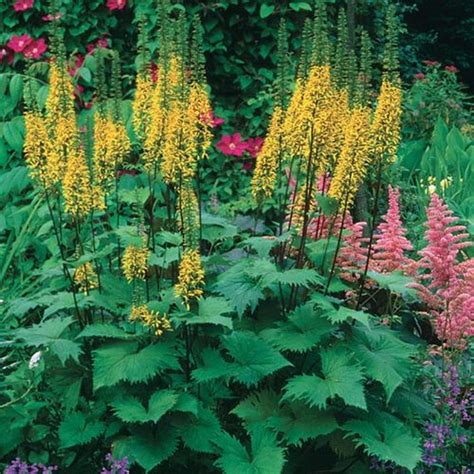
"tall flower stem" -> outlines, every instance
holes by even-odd
[[[50,200],[49,193],[45,188],[45,193],[46,201],[48,209],[53,225],[53,230],[57,243],[60,253],[61,258],[63,262],[63,272],[66,278],[70,282],[73,298],[74,306],[76,314],[77,319],[82,329],[84,327],[84,323],[82,320],[80,312],[78,305],[77,297],[73,280],[69,270],[66,264],[66,260],[63,247],[60,236],[60,234],[56,226],[56,222]]]
[[[383,163],[381,156],[379,159],[377,171],[377,177],[376,192],[374,200],[374,204],[372,214],[372,218],[370,234],[367,256],[363,274],[361,277],[358,298],[356,308],[357,311],[360,307],[360,305],[362,298],[363,291],[369,267],[372,249],[374,241],[375,225],[377,216],[379,199],[381,186],[382,169]]]

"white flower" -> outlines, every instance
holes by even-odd
[[[35,353],[34,353],[31,358],[29,362],[29,368],[32,369],[36,368],[39,364],[42,354],[42,353],[43,352],[39,351]]]

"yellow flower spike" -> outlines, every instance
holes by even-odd
[[[207,92],[201,84],[193,83],[190,87],[189,101],[187,118],[190,125],[196,127],[195,138],[198,151],[203,155],[199,157],[202,158],[206,155],[206,150],[211,146],[212,138],[212,131],[209,123],[209,119],[212,115],[212,110]]]
[[[95,183],[103,188],[105,194],[111,182],[115,179],[115,175],[118,165],[122,163],[131,150],[131,144],[127,132],[123,123],[119,123],[114,122],[111,116],[104,116],[97,113],[94,120],[94,145],[93,168],[94,179]]]
[[[154,86],[150,75],[148,71],[139,74],[136,79],[136,88],[135,97],[133,103],[133,126],[135,133],[140,140],[144,141],[148,134],[151,121],[151,100]]]
[[[400,138],[401,119],[402,105],[401,107],[402,93],[401,88],[399,84],[391,82],[386,78],[384,78],[381,87],[372,125],[372,153],[376,159],[381,159],[386,158],[389,163],[393,163],[396,159]]]
[[[67,165],[67,169],[63,181],[63,192],[65,203],[65,210],[77,219],[85,217],[94,207],[94,197],[90,179],[89,170],[85,158],[84,153],[82,149],[72,150]]]
[[[370,109],[367,107],[356,107],[352,110],[349,123],[346,130],[343,148],[332,178],[328,195],[338,200],[340,204],[350,206],[353,202],[355,196],[361,183],[366,175],[368,167],[370,163]]]
[[[157,312],[151,311],[146,304],[144,305],[136,306],[132,306],[130,317],[130,321],[135,322],[139,322],[145,326],[153,330],[153,331],[156,336],[162,336],[165,332],[172,331],[172,327],[170,322],[166,314],[162,315]]]
[[[61,180],[66,172],[67,164],[70,155],[73,154],[79,143],[79,136],[77,128],[74,104],[74,90],[71,78],[65,68],[61,68],[53,61],[50,67],[50,80],[49,91],[45,106],[46,110],[46,123],[51,142],[51,149],[48,158],[48,178],[50,182],[55,184]]]
[[[159,163],[162,156],[163,141],[167,115],[164,106],[164,100],[161,85],[161,81],[158,81],[154,88],[151,100],[150,110],[151,116],[149,131],[146,137],[145,137],[143,158],[145,170],[150,173],[154,170],[155,166]]]
[[[141,246],[129,245],[125,250],[122,261],[122,269],[125,277],[130,284],[135,279],[139,279],[144,280],[146,277],[148,269],[148,265],[149,249],[143,245]]]
[[[54,176],[51,175],[48,164],[51,154],[51,143],[48,134],[45,118],[40,114],[29,112],[24,113],[25,123],[25,138],[23,147],[25,159],[31,175],[35,179],[39,181],[41,185],[48,189],[55,183]]]
[[[297,80],[294,91],[287,109],[282,127],[283,127],[283,133],[286,150],[290,156],[299,156],[302,152],[307,139],[307,130],[308,126],[303,107],[304,86],[301,80]]]
[[[280,107],[276,107],[273,113],[268,131],[261,150],[257,156],[255,171],[252,180],[252,194],[255,200],[260,203],[263,200],[271,197],[273,193],[277,176],[278,168],[278,159],[282,152],[282,139],[284,112]]]
[[[190,310],[190,305],[193,300],[198,300],[203,294],[204,279],[205,275],[201,260],[199,250],[187,249],[184,253],[179,266],[178,282],[175,286],[175,292],[177,296],[182,298],[186,308]]]
[[[73,279],[79,290],[87,294],[93,289],[98,288],[98,277],[90,261],[86,263],[76,268],[75,270]]]
[[[197,248],[199,241],[199,206],[196,194],[190,181],[186,181],[178,188],[178,201],[177,205],[178,217],[177,215],[178,226],[183,236],[185,247],[192,248]]]

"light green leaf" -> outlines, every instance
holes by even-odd
[[[284,389],[285,393],[283,399],[298,400],[304,401],[311,407],[315,406],[322,409],[326,407],[327,399],[337,396],[341,398],[349,405],[364,409],[367,409],[364,391],[362,370],[355,364],[351,356],[346,352],[335,348],[321,351],[322,369],[323,378],[315,375],[299,375],[292,378],[287,384]]]
[[[371,456],[375,456],[382,461],[393,462],[412,471],[421,459],[420,439],[412,435],[408,426],[407,426],[394,417],[390,417],[386,416],[381,422],[372,423],[371,421],[355,420],[348,421],[343,427],[350,435],[355,436],[358,446],[363,445],[367,454]]]
[[[245,399],[243,400],[229,412],[236,415],[244,421],[249,431],[258,427],[266,424],[270,417],[279,412],[279,396],[274,392],[270,390],[261,390],[263,391],[253,393]]]
[[[331,333],[334,329],[327,319],[323,318],[314,309],[312,304],[306,304],[295,309],[288,317],[288,321],[277,323],[278,327],[275,329],[268,329],[261,332],[260,336],[279,350],[286,350],[296,352],[305,352],[316,346],[324,336]]]
[[[120,458],[127,456],[134,462],[136,462],[148,472],[171,456],[176,450],[178,446],[178,438],[177,431],[168,424],[164,424],[157,429],[142,428],[135,430],[133,435],[128,437],[117,440],[114,444],[114,448],[113,453],[115,457]]]
[[[76,338],[100,337],[103,338],[126,339],[133,338],[133,334],[126,333],[125,331],[114,325],[110,324],[100,323],[92,324],[87,326]]]
[[[262,19],[266,18],[271,15],[274,11],[275,10],[275,6],[264,3],[260,7],[260,16]]]
[[[121,381],[127,381],[132,383],[148,381],[157,374],[168,369],[178,369],[177,353],[172,346],[164,343],[160,343],[148,346],[138,351],[138,344],[134,342],[122,342],[110,344],[94,351],[93,366],[94,390],[104,386],[112,386]]]
[[[326,313],[326,316],[332,323],[337,324],[345,321],[350,318],[358,321],[364,325],[368,328],[370,328],[369,319],[369,314],[362,311],[358,311],[342,306],[340,306],[337,311],[333,311]]]
[[[235,332],[230,335],[223,338],[223,345],[235,361],[232,376],[235,380],[249,386],[255,385],[263,378],[284,367],[293,365],[267,343],[253,333],[246,331],[240,332]]]
[[[279,413],[269,417],[268,422],[269,427],[279,432],[283,433],[288,443],[299,447],[303,442],[309,439],[314,439],[320,436],[329,434],[339,428],[337,421],[334,416],[328,412],[323,412],[300,403],[295,402],[286,405],[281,409]]]
[[[224,474],[281,474],[285,461],[284,450],[277,445],[276,434],[262,428],[254,430],[251,434],[250,450],[247,450],[238,440],[227,433],[223,434],[215,440],[220,449],[220,456],[215,464],[222,470]]]
[[[186,317],[186,324],[190,325],[201,324],[207,324],[220,325],[232,329],[233,325],[232,318],[221,316],[233,311],[233,309],[227,300],[221,297],[208,297],[199,301],[199,314],[197,315],[192,314]]]
[[[86,444],[101,435],[105,428],[105,424],[102,422],[91,418],[87,418],[82,412],[73,412],[68,414],[67,414],[60,424],[58,432],[61,447],[66,448],[78,445]]]
[[[188,414],[184,414],[178,417],[174,417],[172,423],[178,430],[181,437],[185,445],[192,450],[197,452],[214,453],[216,449],[212,442],[215,437],[220,435],[221,431],[221,427],[218,418],[211,410],[200,407],[196,415]]]

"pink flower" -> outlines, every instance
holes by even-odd
[[[255,137],[257,138],[249,138],[247,141],[247,151],[253,158],[257,158],[256,157],[260,151],[263,145],[264,140],[260,137]]]
[[[7,46],[0,46],[0,62],[1,64],[4,60],[5,61],[9,64],[13,64],[14,55],[15,53]]]
[[[47,50],[47,46],[45,40],[42,38],[31,42],[24,48],[23,53],[25,58],[34,59],[39,59]]]
[[[445,70],[448,72],[455,73],[453,74],[459,73],[459,69],[455,66],[453,65],[449,65],[445,67]]]
[[[55,13],[57,14],[48,14],[42,17],[42,20],[47,22],[60,20],[59,19],[63,16],[62,15],[60,12]]]
[[[420,282],[410,285],[416,289],[422,300],[430,307],[437,335],[451,347],[464,347],[467,336],[474,336],[474,259],[469,259],[463,262],[457,262],[461,250],[472,245],[464,240],[469,237],[465,227],[457,224],[457,219],[452,216],[452,212],[437,194],[433,192],[427,212],[428,219],[427,224],[428,228],[425,235],[428,245],[419,253],[422,257],[418,266],[428,272],[419,277]],[[427,287],[421,282],[428,282]]]
[[[14,5],[14,10],[18,12],[20,11],[24,11],[30,9],[34,6],[34,0],[16,0],[15,4]]]
[[[404,255],[405,251],[412,250],[412,245],[405,236],[406,232],[402,224],[399,207],[399,198],[400,194],[398,189],[394,189],[389,185],[389,205],[387,213],[382,217],[383,221],[378,227],[378,234],[375,235],[376,242],[373,247],[374,253],[372,257],[372,266],[377,272],[387,273],[400,270],[410,274],[413,270],[413,262]]]
[[[127,3],[127,0],[107,0],[107,2],[106,4],[108,9],[112,11],[113,10],[120,10],[124,9]]]
[[[87,51],[89,54],[93,53],[96,48],[107,48],[109,43],[109,42],[108,38],[104,37],[97,40],[96,43],[91,43],[86,46]]]
[[[210,110],[209,112],[200,115],[200,120],[207,125],[213,128],[215,128],[223,124],[226,121],[222,118],[214,116],[214,111]]]
[[[416,79],[421,81],[425,79],[425,74],[421,72],[418,73],[414,75],[415,79]]]
[[[158,65],[154,62],[152,61],[150,64],[150,74],[152,82],[155,83],[158,81],[159,70]]]
[[[440,63],[437,61],[429,60],[425,60],[423,61],[422,61],[426,66],[431,67],[435,67],[439,65]]]
[[[77,71],[83,64],[85,60],[85,58],[83,55],[79,54],[75,57],[74,66],[70,67],[68,67],[68,72],[71,77],[73,77],[76,75]]]
[[[240,133],[236,133],[232,135],[224,135],[221,139],[216,146],[224,155],[229,156],[237,156],[241,157],[246,149],[247,143],[242,141]]]
[[[368,251],[367,246],[368,238],[364,237],[364,229],[366,226],[366,222],[351,223],[351,219],[349,214],[346,218],[349,222],[344,227],[346,231],[350,231],[343,237],[343,244],[337,257],[337,265],[342,271],[340,274],[341,278],[347,281],[354,282],[359,279],[358,271],[363,268],[366,262]]]
[[[8,42],[7,45],[10,49],[17,53],[20,53],[24,51],[24,50],[33,40],[29,35],[25,34],[20,36],[14,35],[11,38]]]

